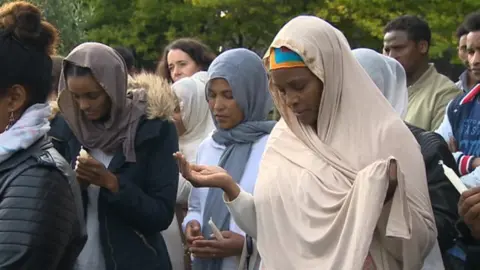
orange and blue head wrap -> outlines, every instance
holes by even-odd
[[[273,70],[283,68],[306,67],[304,62],[300,55],[289,49],[285,47],[279,48],[272,48],[269,59],[269,66],[270,70]]]

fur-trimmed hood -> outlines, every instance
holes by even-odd
[[[50,101],[49,104],[51,108],[51,113],[49,118],[47,119],[50,121],[52,121],[55,117],[60,111],[57,101]]]
[[[146,113],[148,119],[167,119],[172,120],[174,111],[176,106],[175,97],[170,85],[165,79],[155,74],[143,72],[132,76],[128,76],[128,85],[127,96],[139,94],[144,96],[147,102]]]

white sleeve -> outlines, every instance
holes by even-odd
[[[475,187],[480,186],[480,167],[477,167],[474,171],[470,173],[465,175],[460,178],[467,188],[471,188]]]
[[[227,201],[224,193],[224,200],[227,207],[235,222],[241,230],[242,230],[248,235],[255,239],[257,235],[256,212],[253,195],[241,189],[239,196],[232,201]]]
[[[448,143],[450,139],[453,135],[452,127],[450,121],[448,117],[448,111],[450,104],[451,106],[451,101],[450,101],[447,106],[445,110],[445,115],[443,120],[439,127],[435,132],[442,136],[447,143]]]
[[[183,204],[188,202],[189,196],[192,189],[192,186],[190,182],[188,181],[180,174],[179,176],[179,180],[177,192],[177,196],[176,203],[179,204]]]
[[[186,215],[182,224],[182,228],[185,233],[186,226],[189,222],[195,220],[199,222],[202,228],[202,224],[203,220],[202,215],[201,202],[202,196],[200,188],[192,188],[188,202],[188,210],[187,215]]]

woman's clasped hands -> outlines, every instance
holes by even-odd
[[[117,192],[119,188],[118,185],[118,181],[115,175],[110,172],[103,164],[91,156],[87,154],[81,153],[77,158],[75,170],[77,180],[82,188],[86,188],[91,184],[106,188],[112,192]]]

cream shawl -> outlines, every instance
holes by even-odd
[[[301,55],[308,67],[324,84],[316,131],[299,123],[295,116],[287,107],[276,89],[270,88],[273,98],[283,118],[272,131],[260,168],[254,195],[257,223],[257,244],[265,269],[283,270],[300,269],[318,269],[351,270],[362,269],[369,253],[377,269],[420,269],[426,256],[436,239],[436,231],[427,189],[425,170],[419,147],[411,133],[351,53],[348,43],[342,33],[321,19],[309,16],[300,16],[287,23],[276,36],[270,48],[285,46]],[[387,170],[390,159],[396,159],[398,164],[398,185],[392,200],[384,205],[388,182]],[[269,49],[264,58],[268,68]]]
[[[214,122],[210,113],[205,93],[205,88],[208,78],[208,72],[201,71],[196,73],[191,77],[184,78],[176,82],[172,85],[172,89],[180,101],[180,106],[183,124],[185,125],[186,131],[179,139],[179,147],[181,152],[185,154],[188,161],[190,162],[194,162],[197,154],[197,150],[202,141],[210,135],[215,128]]]
[[[378,53],[370,49],[362,48],[351,51],[357,60],[362,66],[395,110],[404,119],[406,115],[408,106],[408,94],[406,74],[404,69],[400,63],[396,60]]]

